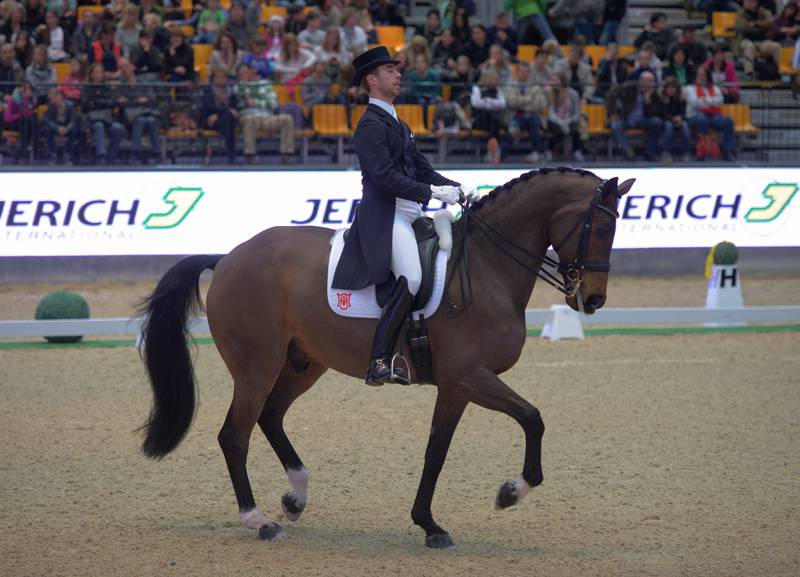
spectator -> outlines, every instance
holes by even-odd
[[[686,87],[687,115],[689,126],[695,130],[701,137],[706,137],[711,129],[722,133],[722,150],[723,156],[726,161],[734,160],[735,154],[734,122],[730,117],[722,114],[721,109],[724,100],[722,92],[717,86],[709,83],[708,74],[702,66],[697,72],[695,79],[695,83]],[[698,160],[702,160],[704,155],[699,147]]]
[[[81,25],[71,38],[71,48],[70,52],[75,58],[86,57],[92,52],[92,46],[99,36],[99,30],[95,27],[96,19],[94,12],[86,11],[82,14]]]
[[[662,161],[671,163],[673,156],[673,152],[684,161],[689,160],[690,140],[689,126],[686,117],[686,104],[682,94],[682,85],[677,78],[671,76],[666,78],[662,89],[663,121],[663,152]],[[673,148],[673,136],[676,131],[679,135],[679,144],[678,148]]]
[[[48,157],[51,164],[55,164],[56,150],[56,136],[66,137],[66,147],[72,163],[77,163],[77,148],[76,144],[80,133],[78,117],[73,103],[65,99],[63,95],[56,87],[49,89],[49,102],[44,121],[44,129],[47,145]]]
[[[331,27],[326,33],[322,44],[315,52],[316,60],[325,62],[328,66],[328,74],[335,82],[338,78],[340,65],[350,64],[352,60],[352,56],[344,48],[342,44],[341,36],[337,27]]]
[[[281,55],[275,65],[275,71],[280,75],[280,79],[282,83],[293,82],[301,82],[303,78],[310,70],[315,60],[314,54],[305,49],[300,48],[297,38],[291,34],[286,34]]]
[[[4,125],[7,130],[18,131],[21,135],[21,149],[22,153],[31,157],[35,155],[37,124],[36,110],[37,106],[32,84],[29,80],[24,80],[21,85],[17,86],[10,95],[5,96],[5,102],[3,112]]]
[[[570,30],[570,38],[573,39],[578,35],[583,36],[586,42],[590,44],[594,44],[594,22],[603,14],[604,4],[602,1],[594,0],[558,0],[554,6],[548,10],[548,14],[551,19],[555,19],[561,21],[563,26]]]
[[[270,5],[269,0],[251,0],[243,2],[245,9],[245,20],[248,26],[253,30],[258,30],[261,25],[266,23],[261,21],[262,8]],[[302,13],[302,5],[294,4],[300,13]],[[287,13],[292,14],[291,8]]]
[[[117,99],[122,111],[122,115],[131,133],[131,153],[134,160],[138,157],[142,164],[147,164],[148,158],[142,150],[142,135],[146,132],[149,138],[153,157],[158,161],[161,156],[160,119],[157,107],[157,98],[154,90],[150,87],[140,84],[136,74],[136,68],[128,59],[120,58],[121,79],[120,90],[121,96]]]
[[[244,54],[238,47],[236,40],[230,33],[224,32],[219,35],[209,62],[209,74],[217,70],[223,70],[230,79],[236,78],[238,68],[242,62]]]
[[[270,17],[268,24],[268,29],[265,35],[267,46],[267,52],[270,59],[274,61],[278,60],[283,49],[286,32],[284,30],[284,19],[278,15],[274,15]]]
[[[237,105],[233,90],[228,76],[224,70],[218,69],[212,73],[210,84],[203,86],[200,98],[200,117],[201,125],[205,130],[217,130],[224,139],[229,164],[235,164],[236,156],[236,124],[239,114],[237,110]]]
[[[128,0],[111,0],[105,4],[105,9],[101,15],[101,22],[117,23],[121,20],[124,10],[128,3]],[[180,9],[178,14],[182,15],[182,11]],[[87,3],[87,0],[82,1]]]
[[[355,57],[367,50],[368,46],[368,40],[367,33],[357,23],[358,13],[353,9],[346,9],[343,15],[342,26],[340,30],[345,50]]]
[[[303,7],[298,4],[291,4],[288,8],[288,20],[285,24],[284,31],[293,33],[293,34],[298,35],[306,27],[307,17],[306,13],[303,9]],[[248,15],[250,10],[255,5],[256,4],[252,1],[248,10]]]
[[[660,155],[660,146],[663,130],[663,102],[656,89],[656,77],[650,70],[644,70],[637,80],[632,80],[622,85],[609,93],[607,105],[610,119],[611,135],[612,142],[617,151],[621,151],[625,160],[633,160],[632,150],[628,145],[625,130],[633,128],[645,130],[645,158],[649,161],[655,161]]]
[[[645,71],[649,71],[653,73],[659,83],[660,82],[662,71],[662,61],[655,55],[653,42],[646,42],[638,51],[633,71],[629,76],[631,80],[638,80],[639,76]]]
[[[713,16],[713,12],[736,12],[739,8],[739,3],[735,0],[693,0],[694,8],[699,11],[705,11],[706,15],[706,21],[707,29],[710,30],[711,28]]]
[[[531,151],[525,156],[525,161],[535,163],[539,161],[541,150],[541,134],[542,116],[547,112],[547,100],[545,94],[544,87],[530,84],[530,77],[531,65],[524,61],[517,64],[515,82],[508,86],[505,90],[509,130],[512,134],[524,130],[528,132],[531,144]]]
[[[68,76],[60,83],[59,88],[67,100],[71,101],[78,106],[81,100],[81,87],[85,81],[86,73],[85,62],[77,59],[70,60],[70,68]]]
[[[472,33],[467,13],[463,8],[459,8],[455,12],[451,29],[456,39],[461,46],[464,47],[470,42]]]
[[[278,131],[280,135],[280,151],[284,162],[289,162],[291,156],[294,152],[295,145],[294,138],[294,124],[291,116],[287,114],[273,114],[278,106],[278,99],[269,81],[258,79],[254,71],[246,65],[241,65],[239,71],[239,82],[234,89],[237,101],[244,140],[244,151],[248,164],[255,164],[257,130]]]
[[[625,83],[628,77],[628,67],[624,60],[620,59],[618,44],[612,43],[608,45],[606,53],[600,62],[598,70],[596,97],[605,99],[609,91],[618,86]]]
[[[550,39],[555,39],[555,36],[550,26],[546,17],[548,4],[547,0],[505,0],[505,9],[512,13],[517,30],[518,38],[520,44],[532,44],[539,43],[537,38],[532,37],[528,32],[533,28],[537,28],[541,42]]]
[[[318,3],[320,7],[321,19],[322,28],[326,30],[331,27],[335,26],[339,26],[342,16],[341,11],[337,5],[338,0],[320,0]]]
[[[734,64],[730,59],[726,59],[723,45],[716,44],[712,52],[712,57],[707,60],[703,65],[711,79],[711,84],[718,86],[723,94],[724,103],[738,103],[740,96],[740,88]]]
[[[15,4],[9,11],[8,19],[5,22],[0,28],[0,35],[4,36],[6,42],[16,43],[18,37],[21,32],[25,31],[25,10],[21,5]]]
[[[162,73],[164,69],[164,56],[158,48],[153,45],[153,36],[151,32],[144,30],[140,32],[139,45],[133,49],[129,59],[135,68],[136,74],[140,81],[145,83],[152,82],[152,83],[160,81]]]
[[[139,45],[139,35],[142,28],[138,20],[138,7],[134,4],[128,4],[123,11],[122,19],[118,27],[115,35],[115,39],[121,46],[122,55],[126,57],[130,56],[131,50]]]
[[[634,42],[635,48],[642,48],[645,42],[651,41],[655,46],[654,53],[660,60],[664,60],[667,56],[668,48],[675,42],[674,32],[668,24],[668,19],[666,14],[662,12],[654,12],[650,18],[650,22],[637,37]]]
[[[570,138],[573,154],[576,161],[584,162],[583,146],[580,134],[581,113],[580,106],[580,97],[574,89],[568,86],[568,79],[562,74],[554,73],[552,79],[553,89],[549,92],[548,113],[548,131],[550,135],[549,149],[545,155],[546,160],[551,160],[551,151],[555,150],[559,144],[564,144],[564,156],[568,158],[566,139]]]
[[[439,10],[435,9],[428,10],[425,23],[416,27],[415,34],[424,37],[429,45],[433,45],[435,41],[439,38],[443,31],[441,24],[441,18]]]
[[[795,44],[792,55],[791,66],[794,71],[794,74],[792,80],[792,94],[794,99],[798,99],[798,95],[800,95],[800,39],[799,37]]]
[[[546,55],[546,60],[548,65],[552,70],[564,57],[557,39],[548,39],[542,44],[541,48]]]
[[[581,59],[582,53],[580,47],[573,44],[570,47],[567,57],[558,62],[554,69],[555,73],[567,79],[568,85],[577,92],[582,102],[586,102],[593,97],[596,87],[591,65]]]
[[[42,0],[25,0],[25,15],[24,22],[25,28],[31,35],[35,34],[39,27],[45,25],[45,18],[46,10]]]
[[[516,31],[511,25],[508,16],[505,12],[499,12],[495,18],[495,25],[491,26],[487,31],[490,44],[496,44],[500,46],[512,57],[516,57],[519,43]]]
[[[163,53],[168,49],[170,41],[169,33],[163,25],[158,13],[150,12],[144,16],[143,25],[143,30],[151,33],[153,37],[153,45]]]
[[[549,84],[553,73],[553,69],[548,62],[549,53],[542,47],[536,51],[533,63],[531,67],[529,83],[539,86],[544,87]]]
[[[457,43],[450,29],[445,29],[435,43],[432,56],[433,60],[433,65],[440,73],[446,70],[454,70],[457,58],[460,52],[460,48]]]
[[[322,28],[322,19],[320,11],[316,8],[312,8],[307,17],[305,29],[297,35],[298,40],[303,48],[310,48],[312,51],[321,46],[326,34],[326,30]]]
[[[309,110],[316,104],[333,103],[332,90],[332,83],[327,73],[327,65],[324,61],[317,60],[314,65],[311,73],[305,78],[301,87],[301,92],[304,104]]]
[[[774,19],[773,26],[770,35],[770,39],[779,43],[786,48],[794,45],[798,37],[798,32],[800,29],[800,20],[798,12],[800,12],[800,4],[793,2],[789,2],[782,9],[779,16]]]
[[[34,96],[37,104],[46,104],[47,100],[48,89],[56,83],[56,75],[55,70],[49,61],[46,47],[42,45],[36,45],[33,50],[32,64],[25,71],[25,78],[32,84]]]
[[[606,0],[603,15],[603,25],[599,41],[601,45],[617,44],[618,40],[618,31],[625,14],[627,6],[627,0]]]
[[[98,39],[92,45],[92,49],[89,53],[88,63],[92,64],[96,62],[102,64],[105,74],[107,80],[115,80],[120,77],[119,64],[121,56],[121,47],[119,43],[114,40],[116,33],[114,27],[110,25],[106,25],[102,30]]]
[[[224,9],[220,8],[220,0],[207,0],[207,8],[201,11],[199,15],[197,33],[195,36],[194,43],[216,43],[220,35],[220,33],[227,23],[227,15]]]
[[[708,48],[701,42],[695,40],[695,32],[693,27],[687,26],[682,31],[678,42],[670,47],[668,54],[678,45],[683,49],[686,59],[687,65],[694,69],[702,65],[708,57]]]
[[[416,62],[416,57],[419,55],[423,55],[430,66],[433,60],[431,50],[425,38],[421,36],[415,36],[403,51],[405,53],[409,68]]]
[[[187,43],[182,30],[179,28],[172,28],[170,31],[170,45],[164,56],[164,67],[168,82],[186,84],[193,82],[195,78],[194,61],[194,53],[192,48]]]
[[[479,69],[482,74],[489,70],[496,72],[498,79],[498,85],[502,88],[506,87],[513,81],[513,72],[506,52],[500,45],[491,45],[489,51],[489,58],[481,65]]]
[[[224,29],[233,35],[239,46],[246,46],[252,36],[257,30],[252,28],[245,18],[246,13],[244,4],[238,0],[232,4],[229,12],[229,16],[227,24]]]
[[[754,70],[756,51],[766,55],[772,61],[769,66],[777,72],[780,59],[780,44],[767,38],[773,27],[773,18],[769,11],[758,5],[758,0],[743,0],[742,9],[737,15],[734,27],[736,31],[737,53],[744,58],[744,72],[751,80],[754,75]],[[768,78],[773,74],[765,74],[760,77],[765,80],[775,78]]]
[[[161,22],[163,22],[165,15],[164,9],[156,3],[156,0],[139,0],[139,21],[144,23],[144,18],[149,14],[153,13],[158,15]]]
[[[498,87],[498,77],[493,71],[488,71],[481,76],[478,84],[473,85],[471,93],[470,102],[473,113],[473,124],[475,129],[488,132],[490,137],[487,144],[486,162],[495,164],[501,162],[503,154],[508,146],[507,127],[504,117],[504,112],[506,108],[506,102],[504,94]]]
[[[77,0],[47,0],[46,5],[46,10],[53,10],[61,22],[72,23],[65,28],[69,30],[74,28],[75,19],[77,11]]]
[[[374,4],[370,2],[370,12],[375,23],[380,25],[401,26],[405,27],[405,22],[404,18],[400,13],[395,3],[388,0],[377,0]]]
[[[370,43],[378,43],[377,31],[373,22],[369,7],[370,0],[350,0],[350,7],[356,11],[356,18],[355,25],[361,28],[365,33]],[[340,25],[346,22],[348,18],[347,14],[348,10],[344,8]]]
[[[116,163],[119,144],[124,133],[124,129],[121,123],[117,121],[114,114],[115,104],[111,88],[105,81],[104,69],[100,63],[96,63],[89,66],[88,84],[84,86],[81,92],[81,111],[86,118],[94,136],[96,160],[99,164]],[[110,135],[110,149],[106,145],[107,133]]]
[[[0,106],[4,106],[5,96],[9,95],[13,92],[15,85],[21,82],[24,76],[24,72],[15,58],[14,48],[12,44],[7,43],[0,46]]]
[[[485,28],[481,25],[476,25],[472,27],[472,34],[470,42],[463,48],[462,53],[470,58],[472,65],[477,67],[484,63],[489,58],[489,46],[488,39]]]
[[[54,11],[47,11],[45,18],[45,25],[41,25],[37,33],[39,43],[47,46],[48,57],[51,62],[60,62],[68,58],[68,54],[65,49],[65,34],[63,28],[60,26],[58,16]]]
[[[246,64],[256,71],[258,76],[263,79],[271,79],[273,76],[273,65],[272,61],[269,57],[266,46],[266,41],[261,35],[254,35],[250,41],[250,51],[244,53],[242,62]]]
[[[477,80],[477,74],[468,57],[463,55],[457,57],[455,73],[449,77],[449,81],[452,83],[450,100],[456,102],[463,108],[469,105],[473,85]]]
[[[18,33],[14,44],[15,58],[18,63],[24,68],[27,69],[31,65],[33,54],[33,43],[31,42],[30,35],[26,30],[23,30]]]
[[[693,80],[695,72],[695,67],[686,62],[686,55],[682,46],[680,44],[673,46],[669,55],[669,60],[666,67],[662,71],[663,77],[672,76],[678,79],[682,87],[686,86]]]
[[[428,61],[424,55],[418,54],[415,61],[415,67],[410,73],[411,90],[410,95],[413,103],[423,105],[426,111],[428,105],[437,103],[441,101],[441,84],[439,75],[437,71],[429,67]]]

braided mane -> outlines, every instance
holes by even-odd
[[[508,191],[514,188],[518,183],[523,182],[540,175],[544,176],[551,173],[558,173],[562,174],[573,173],[585,176],[597,176],[590,171],[578,168],[563,166],[558,167],[544,167],[532,170],[517,177],[504,184],[497,187],[479,200],[472,204],[470,208],[477,213],[488,204],[493,204],[494,200]]]

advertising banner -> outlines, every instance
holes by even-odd
[[[361,194],[360,171],[261,171],[57,172],[1,173],[0,180],[0,256],[164,255],[226,253],[239,244],[268,227],[311,225],[338,229],[351,223]],[[603,178],[638,179],[632,190],[620,203],[615,244],[616,249],[709,247],[725,239],[741,247],[800,247],[800,169],[744,168],[661,168],[645,169],[620,167],[593,171]],[[488,191],[520,175],[522,170],[483,169],[442,171],[447,177]],[[440,203],[431,203],[430,210],[441,209]]]

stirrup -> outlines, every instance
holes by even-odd
[[[409,364],[406,358],[400,353],[395,353],[392,358],[390,368],[390,374],[393,382],[403,385],[408,385],[411,383],[410,378],[411,373]],[[395,363],[399,358],[405,366],[405,373],[407,377],[404,376],[395,372]]]

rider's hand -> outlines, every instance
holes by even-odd
[[[469,185],[462,185],[459,187],[461,192],[464,196],[466,200],[470,202],[474,202],[480,199],[480,194],[477,188]]]
[[[461,191],[460,191],[459,187],[447,185],[438,186],[436,185],[431,185],[431,197],[451,205],[458,202]]]

